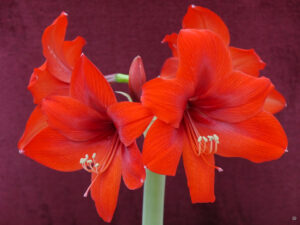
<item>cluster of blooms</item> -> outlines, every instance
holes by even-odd
[[[33,72],[28,87],[33,96],[36,106],[27,123],[25,131],[18,144],[21,153],[46,166],[61,171],[72,171],[83,169],[91,173],[91,183],[84,196],[90,191],[99,215],[107,222],[111,221],[117,202],[121,178],[129,189],[141,188],[145,179],[145,167],[156,173],[175,176],[178,164],[182,156],[192,203],[215,201],[214,182],[215,169],[222,171],[220,167],[215,166],[214,154],[226,157],[241,157],[254,162],[262,162],[276,159],[282,156],[287,147],[287,138],[280,124],[273,115],[285,107],[285,101],[267,77],[259,77],[260,70],[264,68],[265,64],[254,51],[236,48],[229,45],[229,32],[223,21],[213,12],[205,8],[191,5],[183,19],[182,28],[177,34],[166,35],[163,42],[167,42],[174,55],[165,61],[159,76],[147,82],[142,60],[139,56],[133,60],[129,73],[129,83],[130,95],[134,102],[118,102],[108,80],[97,68],[81,51],[85,43],[84,38],[78,37],[72,41],[64,41],[67,24],[67,16],[64,12],[44,31],[42,39],[43,53],[46,59],[45,63]],[[136,139],[142,134],[151,123],[144,142],[142,155],[136,144]]]

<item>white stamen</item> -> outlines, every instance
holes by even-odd
[[[216,153],[217,151],[217,147],[219,143],[219,137],[215,134],[211,135],[209,135],[205,137],[206,136],[198,136],[198,138],[197,140],[199,144],[198,145],[198,150],[197,154],[198,156],[202,153],[208,153],[206,154]],[[210,142],[209,147],[209,149],[205,148],[208,147],[206,144],[208,142]],[[202,142],[203,140],[203,144]],[[203,149],[202,147],[203,145]]]
[[[98,171],[99,163],[97,163],[95,162],[96,154],[97,153],[93,153],[92,158],[93,159],[89,159],[88,153],[87,155],[86,153],[85,158],[81,158],[80,161],[79,161],[85,171],[86,170],[88,172],[93,173],[97,173],[98,175]]]
[[[207,136],[208,140],[209,138],[210,144],[210,148],[209,153],[212,153],[213,147],[213,143],[214,137],[212,136]]]
[[[83,196],[86,197],[88,196],[88,193],[90,189],[96,180],[96,179],[100,173],[98,172],[98,168],[100,165],[100,164],[95,162],[96,154],[97,153],[93,153],[92,155],[92,159],[89,159],[88,153],[87,155],[86,153],[85,158],[81,158],[80,161],[79,161],[85,171],[92,173],[96,173],[97,174],[96,176],[87,189]]]

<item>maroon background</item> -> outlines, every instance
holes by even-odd
[[[217,225],[263,225],[280,225],[299,224],[300,218],[300,155],[298,147],[300,143],[299,128],[300,98],[299,83],[300,31],[300,8],[298,0],[280,0],[264,1],[260,0],[222,1],[144,1],[140,0],[120,1],[70,1],[49,0],[45,1],[11,0],[0,0],[0,94],[1,98],[0,173],[0,225],[77,225],[106,224],[98,217],[91,198],[84,199],[82,195],[89,183],[89,174],[85,172],[62,173],[51,170],[36,163],[29,159],[18,154],[17,142],[22,133],[27,119],[33,107],[31,95],[26,88],[32,70],[43,62],[41,43],[42,32],[64,9],[69,15],[68,38],[73,38],[77,35],[82,35],[88,42],[83,52],[106,74],[117,72],[127,73],[131,60],[139,53],[143,58],[148,78],[158,75],[164,59],[170,55],[169,49],[160,43],[165,34],[179,30],[182,18],[189,4],[193,3],[210,8],[222,17],[230,29],[232,45],[243,48],[254,48],[268,65],[263,73],[271,78],[277,88],[287,98],[288,106],[278,117],[286,131],[289,139],[289,153],[277,161],[261,164],[254,164],[242,159],[225,158],[217,157],[217,165],[223,168],[224,172],[216,175],[216,202],[212,204],[198,204],[192,205],[190,201],[184,173],[181,164],[176,177],[167,178],[165,206],[165,225],[197,225],[202,224]],[[142,189],[135,191],[129,191],[122,185],[118,204],[112,224],[133,225],[141,223]],[[297,222],[292,220],[292,216],[298,216]]]

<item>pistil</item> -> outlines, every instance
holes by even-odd
[[[85,155],[85,157],[80,159],[80,164],[82,165],[83,169],[90,173],[94,173],[97,174],[85,192],[83,196],[87,197],[89,191],[95,182],[98,177],[101,173],[105,172],[111,163],[115,155],[115,154],[119,147],[121,143],[119,139],[118,134],[116,133],[113,138],[110,150],[105,154],[101,161],[97,162],[96,161],[96,153],[93,153],[91,159],[90,159],[88,154]]]
[[[224,170],[220,167],[218,167],[214,165],[212,165],[206,160],[204,155],[217,153],[218,147],[219,142],[220,144],[219,138],[217,134],[215,134],[204,136],[200,135],[200,134],[193,120],[187,110],[184,114],[184,121],[188,137],[192,146],[193,151],[196,155],[201,157],[207,165],[213,167],[219,171],[220,173]]]

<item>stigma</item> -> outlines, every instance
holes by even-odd
[[[83,196],[86,197],[88,196],[89,191],[95,182],[100,173],[98,171],[99,165],[100,164],[95,162],[96,154],[97,153],[93,153],[91,159],[90,159],[88,154],[85,155],[85,157],[80,159],[80,164],[82,165],[83,169],[87,171],[88,172],[92,173],[96,173],[97,174],[96,176],[88,187]]]

